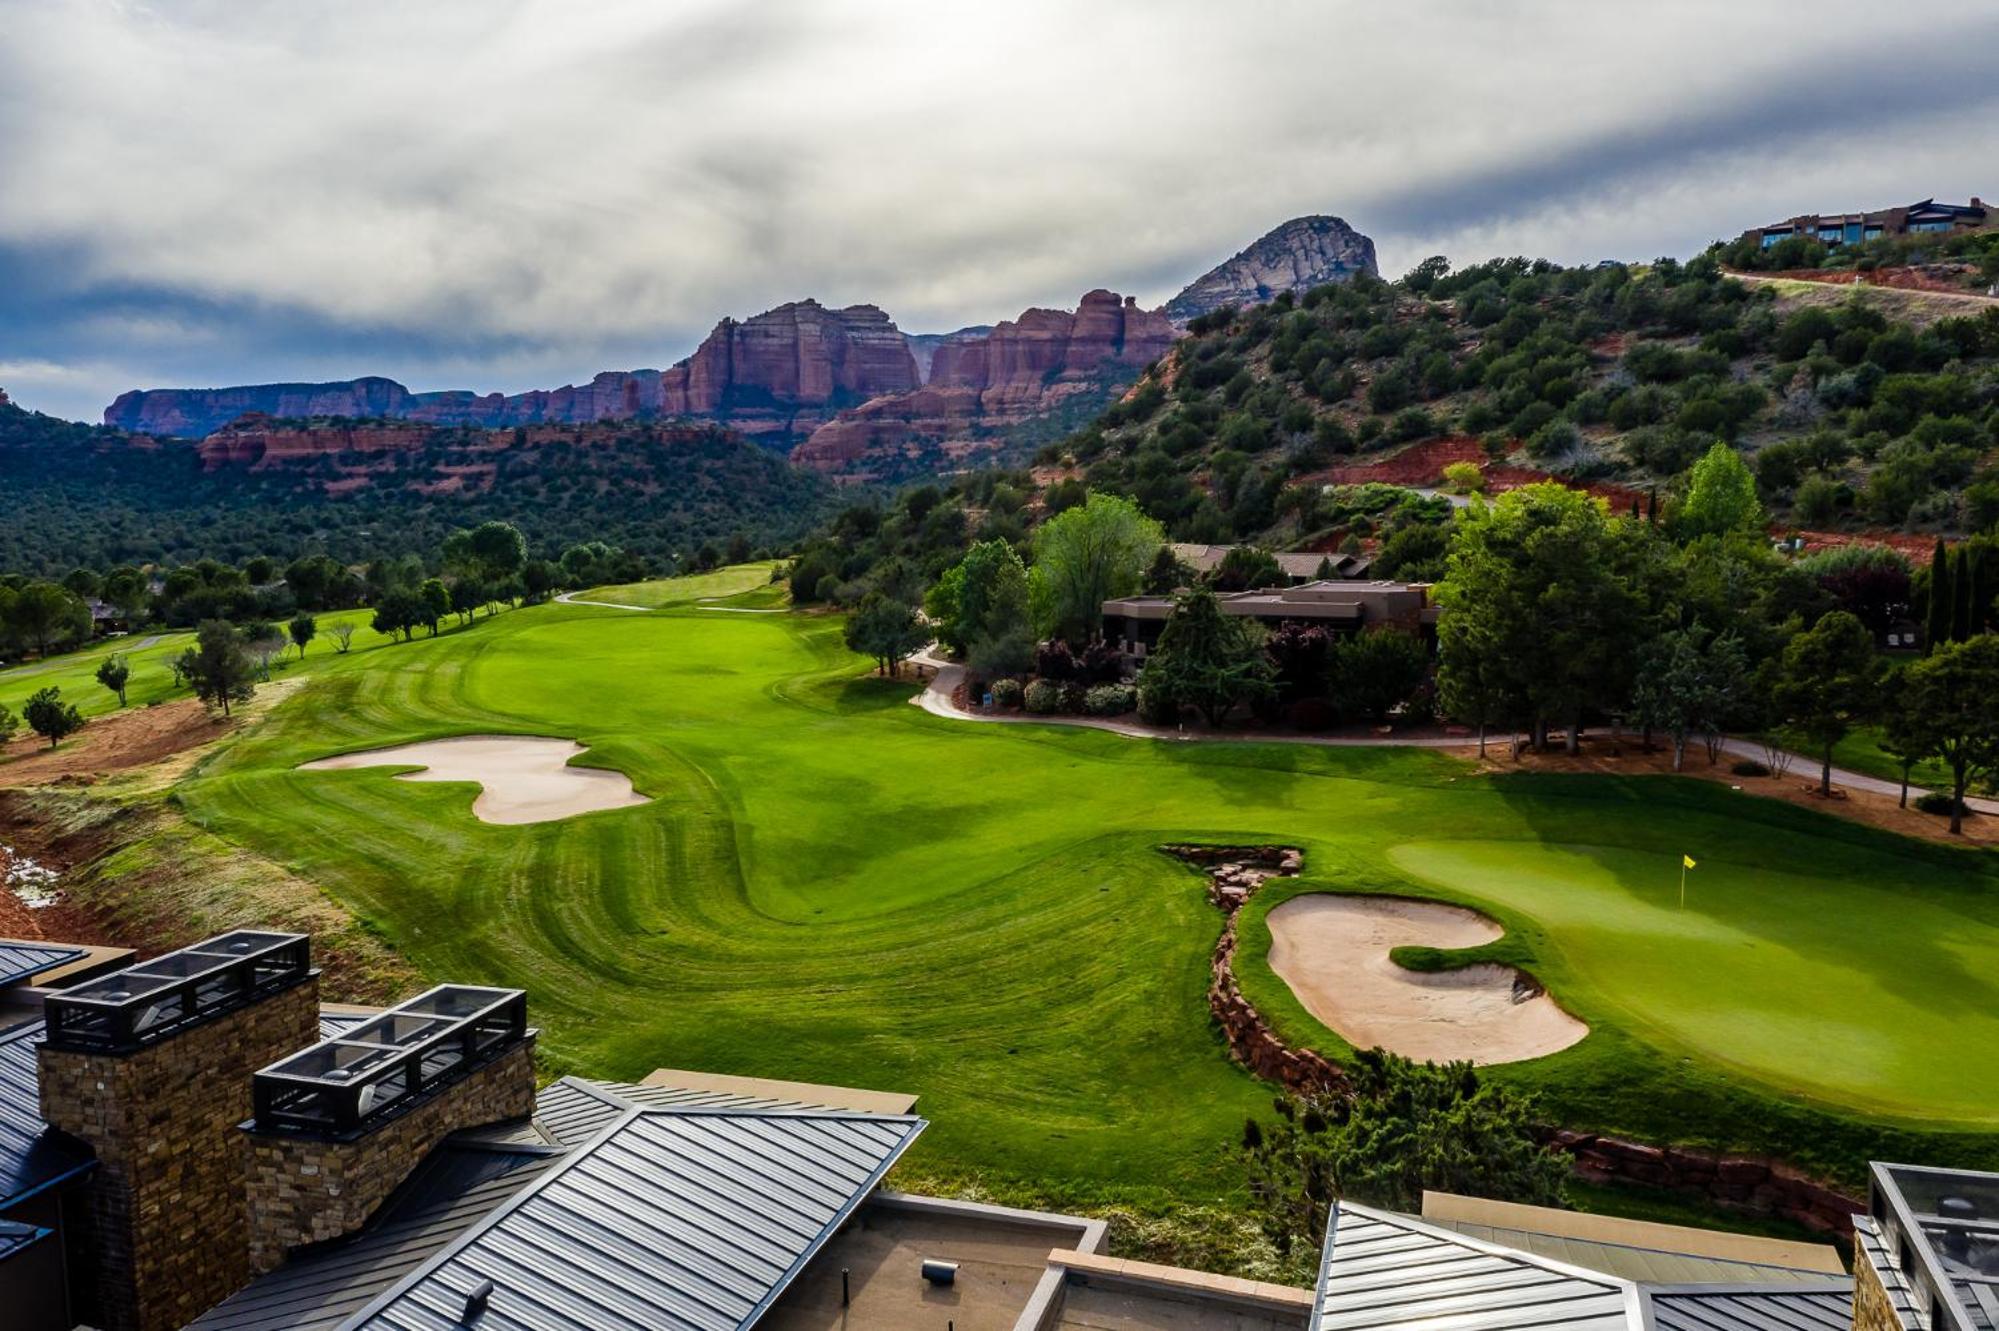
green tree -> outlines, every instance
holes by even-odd
[[[415,595],[419,622],[428,629],[431,636],[436,636],[442,620],[453,611],[451,591],[440,578],[428,578],[420,585]]]
[[[1385,721],[1395,707],[1409,700],[1427,676],[1431,657],[1422,640],[1406,632],[1386,628],[1345,636],[1333,648],[1331,666],[1331,695],[1343,708],[1356,711],[1374,721]]]
[[[415,630],[421,623],[425,610],[416,592],[399,588],[385,593],[378,599],[370,625],[376,632],[390,636],[400,636],[405,643],[411,640]]]
[[[105,576],[101,594],[127,621],[135,624],[144,618],[151,595],[149,581],[139,569],[129,566],[119,566]]]
[[[1155,698],[1177,707],[1192,707],[1213,727],[1239,704],[1261,700],[1273,692],[1273,670],[1264,650],[1262,629],[1251,619],[1224,614],[1212,589],[1197,586],[1176,599],[1174,607],[1140,675],[1140,686]]]
[[[1159,525],[1127,498],[1094,492],[1083,506],[1070,508],[1043,523],[1034,536],[1033,599],[1040,625],[1050,634],[1080,641],[1095,639],[1101,631],[1103,601],[1135,593],[1164,536]]]
[[[126,657],[114,653],[101,661],[94,675],[98,682],[117,696],[121,709],[126,705],[126,695],[130,672]]]
[[[1855,727],[1869,721],[1879,709],[1882,665],[1870,633],[1857,617],[1846,611],[1833,611],[1811,628],[1796,635],[1787,645],[1777,665],[1770,694],[1777,716],[1794,732],[1811,744],[1822,760],[1820,794],[1831,795],[1832,750]]]
[[[1286,586],[1287,579],[1277,560],[1270,552],[1252,545],[1237,545],[1229,549],[1207,579],[1209,585],[1219,592],[1232,592]]]
[[[503,581],[518,574],[526,562],[527,548],[523,534],[509,522],[493,520],[482,523],[471,531],[469,541],[471,552],[484,578],[490,582]]]
[[[1566,1158],[1541,1144],[1531,1098],[1481,1078],[1471,1063],[1422,1064],[1376,1049],[1357,1053],[1350,1066],[1350,1097],[1300,1098],[1286,1095],[1275,1102],[1276,1120],[1268,1127],[1253,1119],[1245,1126],[1244,1151],[1248,1191],[1262,1227],[1281,1255],[1306,1273],[1316,1261],[1332,1203],[1342,1198],[1412,1213],[1420,1209],[1423,1191],[1434,1190],[1541,1205],[1560,1203],[1569,1168]]]
[[[931,636],[912,607],[876,592],[870,592],[847,621],[844,638],[849,649],[874,659],[879,674],[897,676],[901,662],[929,642]]]
[[[198,627],[195,645],[184,650],[175,669],[207,707],[219,708],[225,718],[231,715],[232,704],[249,700],[254,692],[253,676],[255,669],[241,633],[225,620],[207,620]]]
[[[62,701],[60,687],[51,686],[40,689],[29,697],[24,707],[23,715],[29,726],[37,733],[48,739],[51,749],[57,747],[63,738],[81,729],[85,723],[80,711],[73,705]]]
[[[305,654],[307,646],[317,635],[317,623],[315,617],[302,612],[291,620],[287,629],[289,638],[296,648],[302,661]]]
[[[969,628],[967,659],[973,671],[986,679],[1026,673],[1033,664],[1035,642],[1032,630],[1029,577],[1019,559],[1008,546],[1005,558],[997,560],[985,588],[980,619]],[[968,577],[966,587],[974,586]]]
[[[1939,536],[1934,545],[1931,563],[1925,629],[1925,655],[1950,639],[1955,599],[1948,553],[1944,540]]]
[[[1444,678],[1479,678],[1484,695],[1525,709],[1533,722],[1534,743],[1542,746],[1551,721],[1566,724],[1570,751],[1578,747],[1582,715],[1590,708],[1615,709],[1630,697],[1636,645],[1646,637],[1661,576],[1656,545],[1648,527],[1610,516],[1604,502],[1551,482],[1511,490],[1490,504],[1476,498],[1456,519],[1445,578],[1436,591],[1445,612],[1437,624]]]
[[[74,594],[52,581],[35,581],[21,587],[11,602],[8,627],[18,639],[34,646],[39,657],[47,657],[54,645],[77,640],[89,634],[89,611]]]
[[[1647,644],[1641,655],[1633,703],[1641,724],[1664,731],[1672,744],[1674,772],[1683,771],[1685,750],[1690,737],[1701,732],[1719,738],[1744,702],[1750,679],[1747,658],[1740,639],[1732,635],[1713,635],[1698,625],[1665,632]],[[1710,749],[1710,762],[1718,758],[1718,744]]]
[[[1683,539],[1704,535],[1722,535],[1732,531],[1760,529],[1765,521],[1754,478],[1738,452],[1725,442],[1718,440],[1692,468],[1688,493],[1675,518],[1675,530]]]
[[[1900,673],[1901,695],[1893,712],[1900,717],[1896,736],[1912,750],[1941,759],[1952,773],[1951,833],[1961,835],[1965,793],[1971,779],[1999,768],[1999,636],[1984,634],[1960,644],[1947,644]]]
[[[1879,747],[1897,761],[1900,777],[1899,807],[1907,809],[1912,770],[1916,764],[1931,755],[1931,738],[1925,717],[1917,710],[1918,695],[1909,688],[1905,669],[1890,674],[1883,682]]]
[[[1145,594],[1156,596],[1170,596],[1180,589],[1191,585],[1197,576],[1194,570],[1179,558],[1171,544],[1162,543],[1142,579],[1142,589]],[[1332,576],[1329,571],[1321,576]]]

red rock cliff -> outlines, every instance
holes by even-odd
[[[1177,332],[1162,313],[1139,309],[1135,301],[1101,289],[1085,294],[1075,312],[1032,309],[989,330],[949,335],[934,346],[928,382],[919,390],[884,395],[836,416],[791,452],[794,463],[824,471],[864,475],[879,472],[894,458],[932,447],[953,458],[998,446],[1006,432],[1046,415],[1080,394],[1107,394],[1132,380],[1171,346]]]
[[[104,423],[132,431],[192,437],[212,435],[248,412],[281,419],[344,417],[366,420],[399,419],[441,426],[504,427],[626,419],[652,414],[725,420],[744,433],[788,445],[844,408],[884,393],[906,392],[919,385],[918,367],[906,340],[884,312],[867,304],[832,310],[806,299],[740,321],[728,319],[719,324],[692,356],[669,369],[601,372],[587,384],[508,395],[453,391],[413,393],[393,380],[378,377],[319,384],[275,384],[216,389],[168,389],[125,392],[106,410]]]

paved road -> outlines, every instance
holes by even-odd
[[[639,606],[621,603],[578,599],[575,592],[558,594],[554,599],[559,603],[566,604],[611,608],[637,612],[650,612],[652,607]]]
[[[1336,747],[1466,748],[1476,741],[1463,736],[1423,736],[1411,737],[1280,735],[1262,731],[1200,731],[1150,726],[1136,721],[1066,716],[1036,716],[1023,713],[966,713],[950,701],[964,674],[964,667],[925,651],[910,659],[937,672],[924,690],[909,701],[930,713],[951,720],[999,723],[1053,724],[1100,730],[1133,738],[1184,741],[1291,743]],[[1898,797],[1901,784],[1834,767],[1832,776],[1835,786]],[[1765,755],[1762,745],[1745,739],[1726,739],[1723,750],[1736,757],[1763,762]],[[1999,814],[1999,800],[1967,797],[1965,806],[1981,814]],[[1792,772],[1816,776],[1821,767],[1816,760],[1793,754]],[[1501,748],[1512,739],[1510,733],[1488,736],[1489,745]],[[1911,785],[1910,800],[1926,792],[1923,787]]]

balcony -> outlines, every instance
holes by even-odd
[[[303,981],[311,974],[310,936],[239,929],[50,995],[44,1004],[48,1046],[76,1052],[129,1053],[201,1022]]]
[[[252,1082],[256,1131],[343,1137],[358,1134],[422,1101],[429,1093],[500,1056],[527,1037],[525,994],[519,990],[447,985],[430,990],[345,1033],[259,1071]]]

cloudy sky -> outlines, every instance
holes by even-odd
[[[544,387],[683,357],[716,319],[801,297],[880,304],[908,331],[946,331],[1109,286],[1154,304],[1282,219],[1334,212],[1374,237],[1390,273],[1438,251],[1460,261],[1518,252],[1572,261],[1681,254],[1775,216],[1999,191],[1999,12],[1989,0],[1745,4],[1703,0],[1498,0],[912,3],[601,0],[0,0],[0,384],[25,406],[92,420],[121,389],[388,374],[416,389]]]

